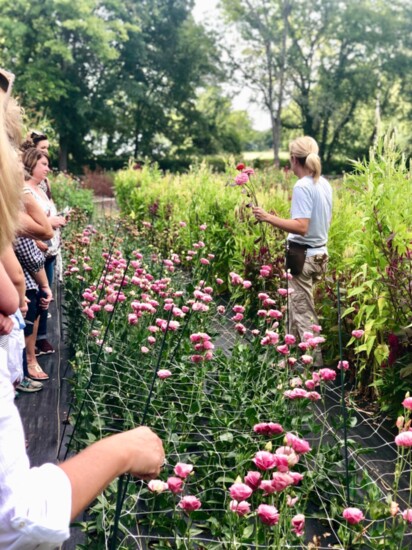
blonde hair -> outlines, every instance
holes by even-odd
[[[8,134],[8,130],[11,126],[11,120],[7,124],[7,95],[0,90],[0,254],[4,251],[5,247],[11,243],[14,239],[18,224],[18,214],[21,204],[21,196],[23,180],[21,163],[18,157],[17,150],[13,147]]]
[[[296,139],[289,144],[289,153],[296,158],[301,165],[309,170],[315,182],[318,180],[321,174],[321,163],[319,155],[319,148],[316,140],[309,136],[303,136]]]
[[[20,148],[22,141],[23,111],[21,107],[18,103],[14,98],[10,97],[8,100],[6,108],[6,116],[5,120],[7,133],[11,141],[13,146],[18,149]]]

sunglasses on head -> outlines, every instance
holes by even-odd
[[[4,69],[0,68],[0,89],[9,97],[12,89],[15,77],[15,75],[14,74],[9,72]]]
[[[47,136],[41,133],[36,131],[32,131],[30,135],[30,138],[34,141],[32,142],[37,143],[44,140],[47,140]]]

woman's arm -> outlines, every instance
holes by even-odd
[[[52,226],[49,219],[35,199],[30,193],[25,193],[22,195],[25,212],[19,212],[19,222],[20,228],[21,228],[18,235],[41,240],[48,240],[52,238],[54,234]]]
[[[92,445],[74,457],[59,465],[69,478],[72,490],[72,509],[71,516],[72,520],[110,484],[115,478],[124,473],[128,472],[137,477],[145,479],[151,479],[158,476],[164,461],[164,452],[162,443],[156,434],[146,427],[140,427],[133,430],[108,437]]]
[[[1,261],[0,264],[0,290],[1,288],[0,297],[0,312],[5,316],[11,315],[15,313],[19,306],[19,297],[18,293],[6,271]]]
[[[268,213],[260,207],[253,207],[252,211],[258,221],[262,221],[268,223],[273,226],[284,231],[295,234],[303,236],[307,234],[309,228],[310,218],[285,219]]]
[[[18,293],[19,297],[19,308],[26,308],[25,292],[26,290],[25,280],[23,271],[11,245],[9,245],[5,250],[2,255],[0,259],[10,279]]]

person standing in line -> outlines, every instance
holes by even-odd
[[[319,148],[317,142],[309,136],[304,136],[296,139],[290,143],[289,148],[291,168],[295,175],[299,178],[293,189],[290,219],[285,219],[268,213],[259,207],[253,207],[253,213],[258,221],[265,222],[288,233],[287,240],[287,256],[286,267],[294,277],[289,282],[289,287],[292,291],[289,297],[290,302],[289,313],[289,332],[302,341],[304,332],[311,330],[311,325],[318,324],[313,295],[313,286],[325,273],[328,259],[327,244],[332,212],[332,189],[329,183],[321,174],[321,162],[319,156]],[[314,358],[316,366],[322,366],[321,353],[316,353]]]
[[[10,317],[19,307],[19,294],[0,261],[0,489],[0,548],[11,550],[52,550],[68,539],[70,522],[116,477],[127,472],[142,479],[147,480],[157,477],[164,463],[164,452],[162,442],[154,432],[143,426],[102,439],[60,465],[46,464],[31,469],[25,446],[25,438],[20,416],[14,402],[14,392],[7,363],[7,339],[13,327],[13,322]],[[16,233],[21,190],[21,171],[16,152],[12,146],[7,134],[4,115],[15,75],[0,68],[0,256],[12,242]]]

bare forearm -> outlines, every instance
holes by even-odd
[[[19,306],[19,296],[2,263],[0,261],[0,286],[1,290],[0,297],[0,312],[7,316],[15,313]]]
[[[302,223],[301,219],[286,219],[267,213],[265,219],[261,220],[281,230],[291,233],[303,236],[306,234],[307,230],[306,224]]]
[[[114,435],[102,440],[83,451],[78,455],[61,464],[60,468],[66,473],[70,481],[72,489],[72,507],[71,516],[73,520],[113,479],[124,473],[129,472],[133,475],[145,479],[152,479],[158,476],[164,460],[164,452],[162,443],[158,436],[147,427],[142,426],[129,431]]]
[[[116,444],[117,437],[109,437],[98,442],[83,451],[79,454],[65,462],[60,464],[60,468],[64,471],[70,480],[72,491],[72,507],[71,518],[72,520],[96,498],[112,480],[128,470],[128,454],[121,445]]]
[[[20,307],[25,304],[25,293],[26,289],[25,282],[24,273],[11,245],[9,245],[5,250],[1,258],[1,261],[6,271],[17,291],[19,295],[20,303]]]

